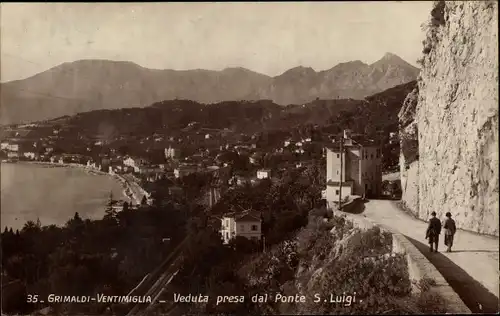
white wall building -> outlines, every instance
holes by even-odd
[[[23,156],[26,158],[33,160],[35,159],[36,155],[34,152],[27,152],[23,153]]]
[[[268,169],[262,169],[257,171],[257,179],[267,179],[271,177],[271,171]]]
[[[240,215],[231,214],[224,216],[221,220],[221,228],[220,232],[222,236],[224,244],[228,244],[230,240],[239,236],[254,240],[260,240],[262,236],[261,225],[262,225],[260,216],[254,214],[247,213],[243,214],[238,214]]]
[[[367,197],[380,195],[381,189],[382,178],[381,157],[381,152],[380,148],[370,141],[361,139],[355,140],[352,138],[350,133],[347,129],[344,133],[344,149],[342,154],[340,151],[340,147],[336,144],[330,147],[326,148],[327,170],[326,174],[327,186],[323,194],[329,207],[333,207],[334,204],[338,202],[341,193],[343,199],[352,195],[356,195],[361,196],[366,195]],[[339,189],[342,182],[342,190]]]
[[[166,159],[171,159],[178,158],[180,155],[180,151],[177,149],[170,147],[166,148],[165,147],[164,154]]]

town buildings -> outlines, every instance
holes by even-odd
[[[381,161],[381,149],[374,142],[358,137],[352,137],[350,130],[345,130],[343,137],[343,153],[341,153],[339,144],[336,143],[325,147],[326,152],[327,166],[326,175],[327,185],[323,195],[327,202],[327,207],[333,207],[334,203],[338,202],[341,193],[342,199],[353,195],[370,197],[380,195],[381,191],[382,178]],[[340,194],[340,181],[342,181],[342,189]]]
[[[262,236],[262,231],[261,229],[262,221],[259,215],[250,212],[246,212],[241,214],[237,214],[233,213],[223,216],[221,220],[221,228],[220,233],[221,233],[224,244],[230,243],[228,242],[238,236],[253,240],[260,240]]]
[[[145,159],[141,158],[128,157],[123,161],[123,165],[131,168],[135,171],[134,172],[138,173],[141,171],[141,167],[142,167],[148,164],[148,163]]]

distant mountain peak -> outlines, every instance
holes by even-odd
[[[400,57],[395,54],[394,54],[390,52],[386,52],[383,56],[382,59],[387,59],[396,58],[401,59]]]
[[[239,72],[244,73],[255,73],[255,72],[246,68],[242,67],[227,67],[222,70],[222,72],[231,73]]]
[[[387,64],[399,64],[410,65],[410,64],[397,55],[389,52],[386,52],[380,60],[376,61],[373,65],[378,64],[382,64],[380,63]]]
[[[292,75],[297,74],[304,75],[315,74],[316,72],[312,67],[298,66],[285,71],[281,76]]]

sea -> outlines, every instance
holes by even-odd
[[[82,219],[99,219],[103,217],[106,203],[112,193],[114,199],[123,199],[123,188],[118,180],[108,175],[92,174],[79,168],[21,163],[1,163],[1,193],[0,208],[1,214],[0,223],[2,231],[6,228],[21,229],[27,221],[31,220],[36,222],[38,218],[42,225],[64,225],[77,211]]]

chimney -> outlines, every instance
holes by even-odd
[[[346,129],[345,131],[344,129],[344,139],[351,139],[351,131],[350,129]]]

